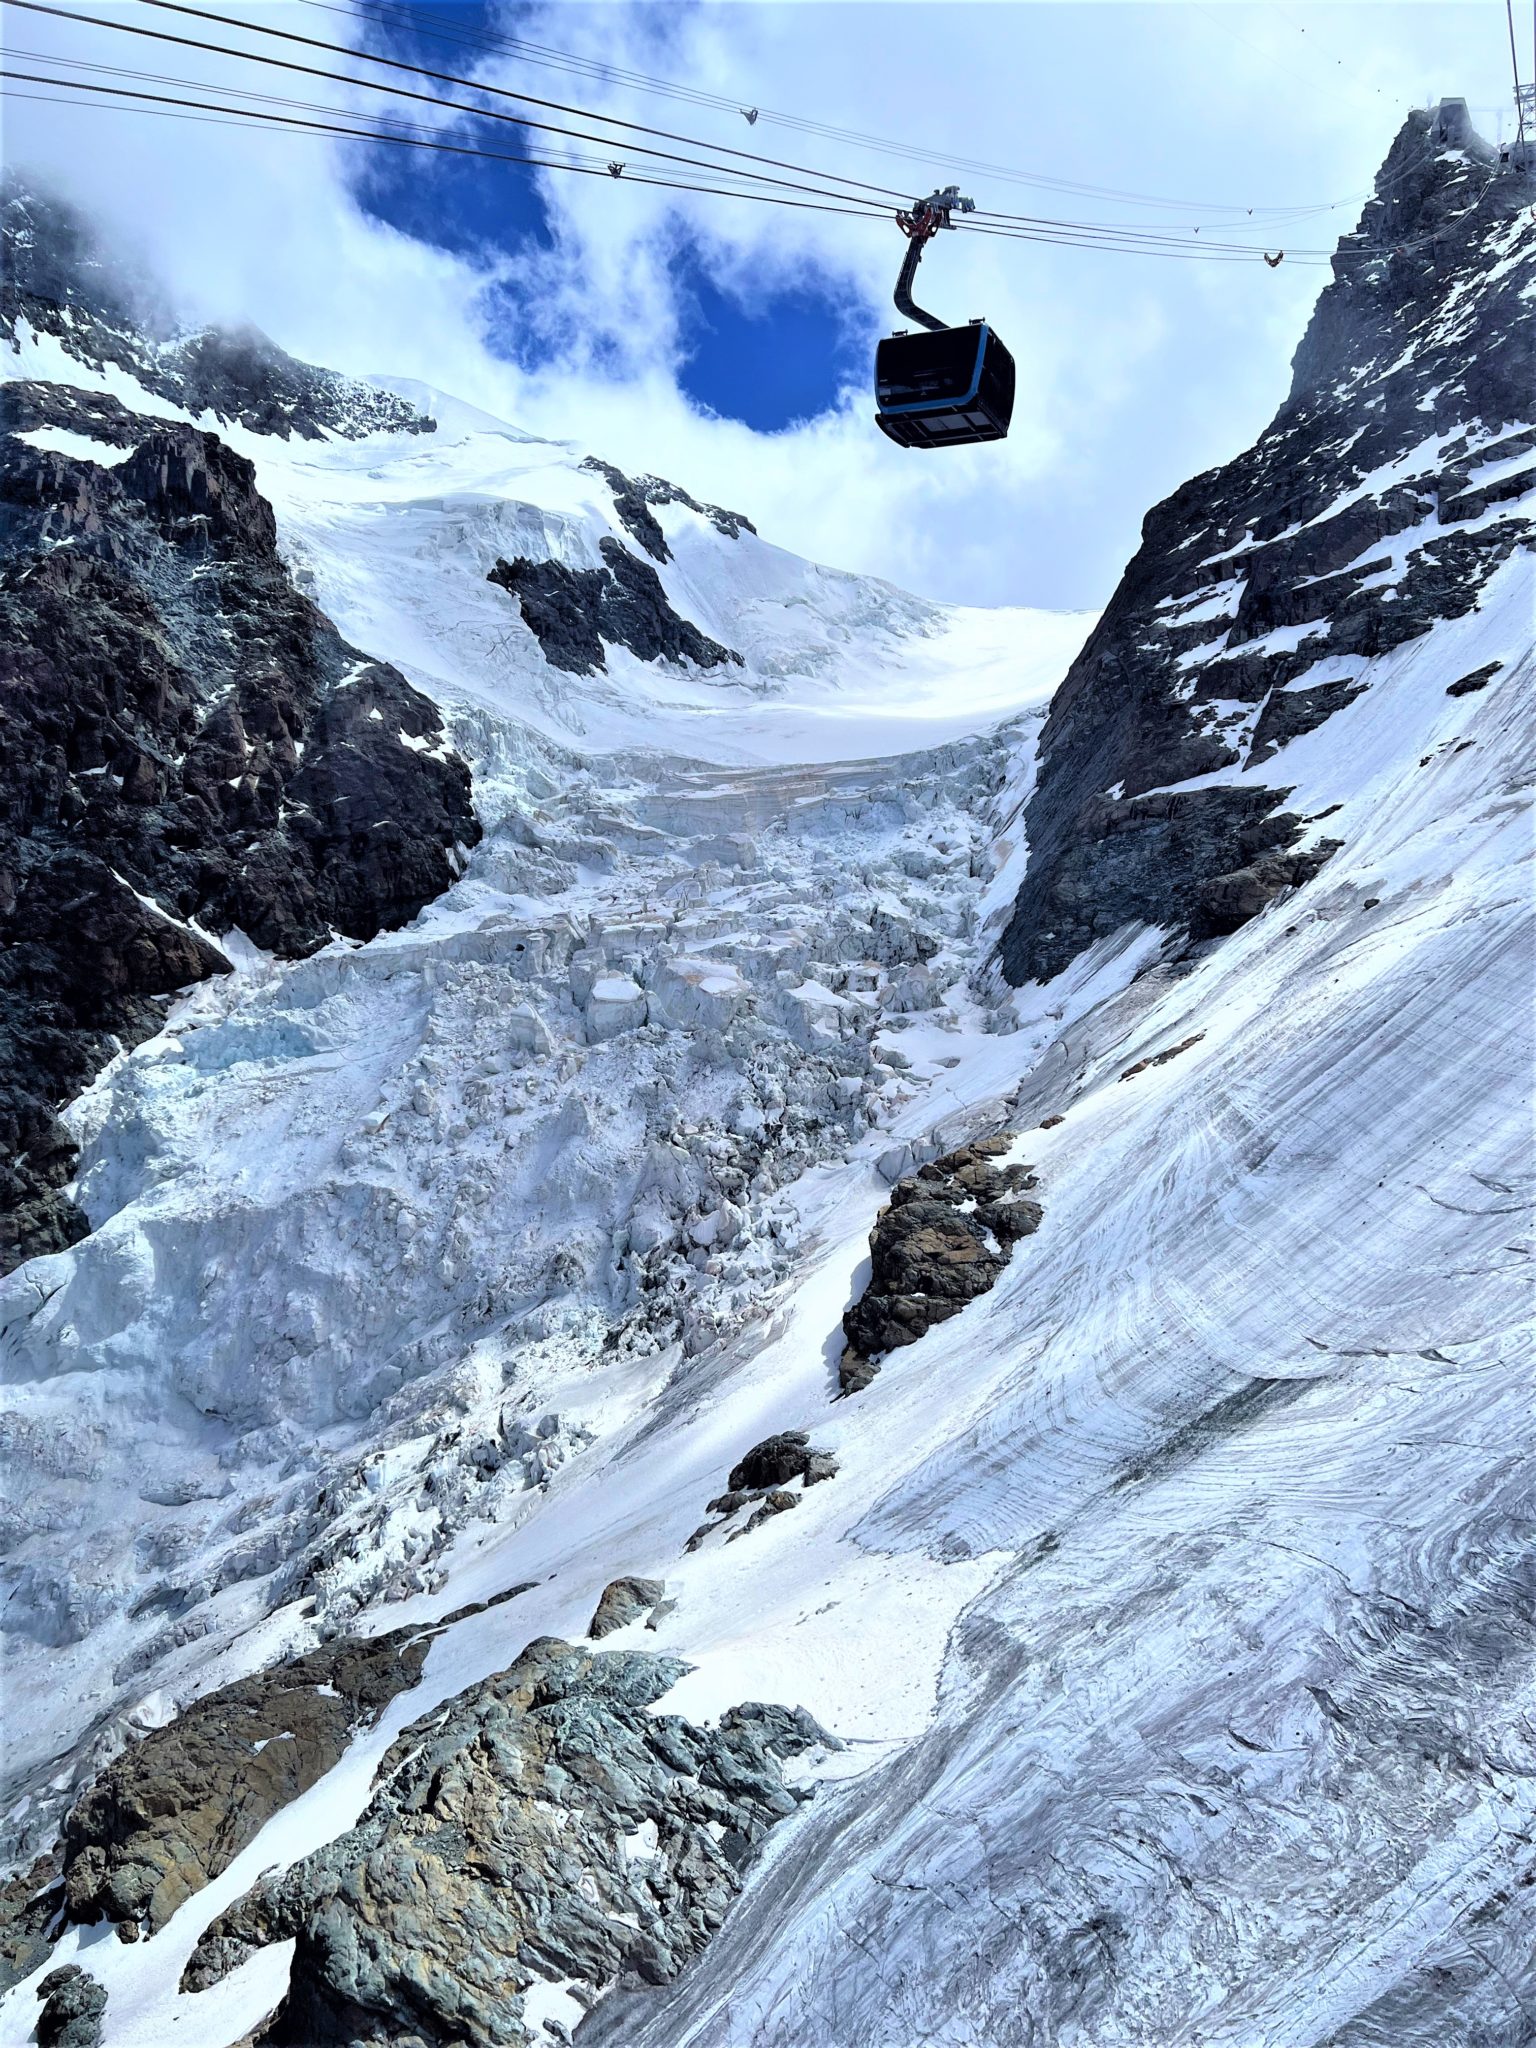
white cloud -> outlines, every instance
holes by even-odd
[[[544,173],[554,248],[476,265],[381,227],[354,200],[365,148],[201,123],[12,104],[6,155],[46,167],[89,206],[144,238],[176,289],[206,313],[253,319],[296,353],[346,369],[418,376],[546,432],[740,507],[786,546],[943,596],[1078,605],[1102,602],[1152,500],[1249,442],[1286,391],[1288,358],[1327,270],[1186,263],[950,235],[925,260],[919,297],[954,318],[986,313],[1020,364],[1020,402],[1007,444],[929,455],[897,450],[877,435],[862,387],[826,417],[771,436],[699,413],[677,383],[690,336],[680,312],[674,256],[686,236],[718,282],[750,297],[810,281],[849,301],[878,332],[902,248],[895,226]],[[1505,89],[1498,44],[1473,6],[723,5],[645,9],[621,3],[518,12],[517,33],[759,105],[934,148],[924,163],[503,61],[490,73],[513,87],[914,191],[950,176],[949,152],[1124,190],[1255,206],[1342,199],[1337,208],[1275,230],[1297,247],[1328,246],[1352,218],[1406,106],[1430,93],[1462,91],[1481,109]],[[8,44],[212,78],[218,61],[7,10]],[[962,172],[963,183],[995,210],[1141,222],[1183,218]],[[516,369],[483,326],[512,305],[553,355],[537,372]],[[340,15],[284,0],[252,17],[345,41]],[[340,100],[336,89],[266,73],[261,89]],[[174,18],[124,9],[122,18],[180,28]],[[444,69],[466,69],[463,50],[444,52]]]

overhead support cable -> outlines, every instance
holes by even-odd
[[[847,178],[600,113],[582,107],[518,92],[504,87],[365,50],[329,43],[288,30],[183,4],[181,0],[139,0],[142,6],[320,51],[332,57],[344,57],[529,106],[627,130],[751,164],[794,173],[797,178],[819,178],[860,190],[887,202],[902,200],[907,196],[897,188]],[[42,6],[39,0],[8,0],[13,4],[69,17],[72,10]],[[497,117],[555,133],[566,132],[518,115],[500,113]],[[282,61],[255,53],[223,49],[225,53],[263,62]],[[122,29],[131,25],[97,19],[95,25]],[[140,26],[130,28],[130,32],[146,35],[166,34]],[[390,90],[377,82],[347,80],[377,90]],[[613,143],[614,138],[582,135],[579,139]],[[752,170],[738,175],[758,177],[764,182],[775,182]],[[669,153],[652,149],[644,153],[670,159]]]
[[[407,146],[499,162],[605,177],[610,175],[605,163],[488,150],[444,141],[426,133],[419,137],[384,129],[331,124],[305,117],[288,117],[266,109],[220,106],[213,102],[106,85],[83,79],[63,79],[0,69],[0,91],[11,80],[102,94],[117,100],[152,102],[175,108],[193,109],[262,126],[277,124],[283,128]],[[884,215],[858,208],[821,204],[748,189],[736,191],[626,171],[625,182],[789,206],[797,209],[849,214],[856,218],[883,219]],[[52,101],[56,104],[90,105],[83,101]],[[345,109],[321,109],[337,114],[345,121]]]
[[[1208,215],[1237,213],[1239,201],[1200,201],[1141,194],[957,156],[941,148],[925,147],[827,124],[766,106],[743,109],[735,99],[508,35],[472,30],[459,23],[450,29],[429,12],[380,0],[357,0],[355,5],[340,4],[340,0],[305,0],[308,5],[346,18],[385,26],[398,25],[424,37],[453,46],[512,56],[605,84],[656,94],[700,107],[745,116],[824,139],[1005,181],[1125,205],[1163,207]],[[1242,217],[1299,217],[1353,203],[1353,198],[1299,206],[1242,208]]]
[[[1525,96],[1522,92],[1518,66],[1517,48],[1513,9],[1513,0],[1506,0],[1506,9],[1517,121],[1517,142],[1523,146],[1526,135]]]
[[[760,164],[805,178],[818,179],[902,204],[909,195],[899,188],[810,167],[605,114],[586,107],[546,99],[480,80],[471,79],[375,52],[330,44],[262,23],[252,23],[186,4],[184,0],[139,0],[143,6],[237,28],[339,54],[529,105],[703,150],[744,163]],[[1035,216],[993,214],[993,219],[1039,224]],[[1094,224],[1052,221],[1051,225],[1089,226]]]
[[[455,100],[385,81],[372,80],[266,52],[242,50],[173,32],[109,19],[50,4],[50,0],[11,0],[11,4],[25,11],[106,28],[240,62],[259,65],[412,102],[449,113],[508,124],[535,135],[611,146],[611,138]],[[1166,231],[1135,229],[1047,217],[1020,216],[968,229],[973,232],[1027,232],[1043,239],[1102,239],[1105,244],[1167,248],[1172,238]],[[803,183],[731,165],[706,162],[642,144],[630,144],[635,151],[673,169],[679,167],[736,182],[747,180],[822,200],[886,208],[886,199],[868,199],[861,193]],[[1243,243],[1208,243],[1202,247],[1257,255],[1259,250]],[[146,4],[165,7],[179,14],[202,15],[203,11],[179,6],[175,0],[146,0]]]
[[[367,79],[260,51],[242,50],[142,24],[101,17],[40,0],[8,0],[11,5],[29,11],[324,79],[361,89],[406,98],[456,112],[506,122],[540,133],[612,147],[615,138],[538,120],[493,107],[475,106],[378,80]],[[729,165],[704,161],[633,141],[626,146],[657,161],[839,199],[873,198],[888,209],[907,201],[902,191],[709,144],[693,145],[733,159]],[[552,111],[559,111],[675,141],[692,142],[689,138],[511,91],[398,60],[327,43],[322,40],[181,4],[181,0],[140,0],[143,5],[197,20],[246,30],[325,53],[368,63]],[[1004,225],[1153,240],[1200,229],[1138,229],[1045,216],[991,214],[987,218]],[[795,178],[776,177],[774,171],[795,171]],[[764,163],[771,171],[736,167]],[[830,179],[830,184],[805,184],[806,180]]]
[[[405,123],[386,128],[355,125],[364,118],[379,121],[385,117],[351,115],[342,108],[318,108],[286,117],[269,109],[281,103],[303,109],[313,103],[281,101],[235,88],[207,88],[267,101],[266,106],[236,107],[198,98],[149,92],[137,87],[108,86],[86,78],[63,78],[27,72],[0,71],[0,90],[10,91],[8,81],[102,95],[113,103],[134,102],[126,111],[175,110],[287,132],[301,132],[429,150],[458,156],[600,177],[613,175],[606,162],[494,150],[443,140],[440,135],[399,132]],[[1057,246],[1092,248],[1178,260],[1255,262],[1262,258],[1261,249],[1207,244],[1198,248],[1164,247],[1045,228],[976,226],[967,221],[961,231],[997,238]],[[735,199],[887,223],[889,214],[872,203],[845,203],[836,196],[799,198],[744,186],[732,187],[655,175],[650,166],[625,167],[623,182],[673,191]],[[50,102],[91,106],[92,100]],[[331,122],[315,118],[322,113],[336,116]]]

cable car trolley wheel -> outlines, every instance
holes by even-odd
[[[900,332],[878,342],[875,369],[877,425],[900,446],[925,448],[966,445],[1005,438],[1010,423],[1015,394],[1015,365],[1009,350],[984,320],[950,328],[915,303],[910,292],[924,247],[941,228],[951,228],[950,212],[974,210],[974,204],[951,185],[895,217],[909,243],[893,298],[899,312],[921,323],[922,332]]]

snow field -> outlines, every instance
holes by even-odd
[[[1037,703],[1085,625],[948,615],[664,508],[673,603],[748,658],[745,677],[657,676],[615,653],[606,679],[550,672],[483,572],[510,536],[592,560],[609,501],[563,451],[446,410],[444,444],[254,447],[289,545],[341,627],[448,702],[496,811],[461,883],[407,931],[195,992],[160,1037],[110,1068],[76,1110],[94,1238],[17,1278],[9,1334],[23,1398],[66,1468],[27,1479],[40,1536],[107,1498],[114,1512],[34,1575],[38,1764],[152,1686],[206,1688],[314,1626],[279,1600],[322,1473],[343,1500],[317,1596],[323,1619],[378,1631],[537,1582],[436,1641],[421,1684],[158,1935],[131,1948],[86,1929],[64,1939],[108,1985],[110,2048],[233,2045],[281,1995],[282,1950],[193,1999],[174,1990],[198,1931],[257,1875],[348,1826],[394,1733],[548,1632],[578,1640],[609,1578],[664,1577],[673,1612],[611,1645],[670,1650],[695,1666],[663,1704],[698,1717],[755,1696],[805,1706],[840,1739],[811,1808],[778,1832],[718,1942],[676,1987],[607,2000],[588,2032],[631,2048],[878,2040],[894,2047],[1318,2048],[1422,1966],[1519,1977],[1536,1945],[1530,1907],[1505,1894],[1510,1842],[1533,1823],[1529,1290],[1519,1230],[1528,1183],[1530,566],[1519,555],[1494,575],[1478,610],[1361,667],[1362,696],[1255,772],[1344,847],[1309,886],[1194,962],[1165,962],[1165,934],[1126,931],[1049,986],[1006,993],[984,971],[988,938],[1018,885]],[[839,1331],[893,1167],[1004,1124],[1040,1174],[1044,1220],[987,1297],[890,1359],[863,1395],[833,1404]],[[683,1547],[746,1447],[799,1426],[841,1469],[751,1536]],[[234,1564],[205,1635],[167,1644],[121,1621],[127,1583]],[[37,2008],[26,1984],[0,2005],[0,2043],[24,2040]],[[453,1438],[497,1444],[494,1478],[472,1482]],[[130,1499],[175,1478],[198,1491],[157,1512]],[[1497,659],[1486,691],[1452,700],[1447,683]],[[661,1023],[669,1005],[709,1000],[709,1021]],[[50,1696],[78,1681],[87,1717]],[[1166,1065],[1125,1070],[1200,1033]]]

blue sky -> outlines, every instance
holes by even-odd
[[[1329,270],[1302,262],[1350,225],[1406,109],[1442,94],[1464,94],[1488,134],[1509,123],[1509,54],[1500,0],[1306,4],[1012,4],[714,0],[439,3],[428,14],[440,34],[511,35],[722,97],[725,105],[681,104],[613,78],[554,71],[509,52],[388,35],[387,47],[497,84],[914,192],[958,174],[984,207],[1129,224],[1218,218],[1246,222],[1246,207],[1317,207],[1275,231],[1292,245],[1278,270],[948,236],[924,262],[922,298],[943,314],[993,318],[1020,363],[1020,399],[1007,443],[922,456],[888,446],[873,428],[867,375],[903,246],[892,222],[817,215],[546,170],[125,115],[13,105],[6,154],[38,163],[149,250],[196,313],[252,319],[297,353],[344,369],[421,377],[522,425],[740,507],[786,547],[950,599],[1082,607],[1103,603],[1154,501],[1252,441],[1287,392],[1290,358]],[[383,34],[312,0],[224,0],[219,9],[340,42]],[[123,37],[7,11],[9,44],[124,64]],[[250,62],[176,54],[185,74],[250,84]],[[1023,182],[1040,176],[1140,196],[1142,205]],[[479,123],[456,131],[506,148],[518,130]],[[905,142],[911,157],[873,149],[850,134]],[[826,124],[837,136],[776,122],[776,114]],[[735,107],[766,110],[750,129]]]
[[[701,410],[771,434],[828,410],[863,366],[874,337],[869,311],[821,279],[770,291],[722,287],[695,238],[684,236],[672,250],[671,279],[687,330],[677,363],[677,386]],[[551,216],[537,172],[444,156],[426,157],[384,151],[359,163],[354,185],[361,204],[374,219],[464,256],[495,249],[510,259],[554,244]],[[483,41],[548,26],[547,11],[533,6],[498,7],[493,0],[435,0],[427,33],[413,20],[391,19],[368,29],[368,46],[432,69],[467,76]],[[684,73],[688,58],[673,32],[680,9],[634,8],[665,71],[668,58]],[[491,326],[489,343],[525,368],[534,368],[542,349],[517,318],[514,296],[502,327]],[[528,83],[543,96],[584,104],[580,81],[535,71]],[[651,111],[654,124],[687,130],[688,112],[662,101]],[[751,142],[751,128],[743,125],[740,141]],[[614,143],[616,160],[625,156],[622,142]]]
[[[870,346],[868,314],[823,286],[788,287],[762,295],[721,288],[693,239],[680,239],[673,253],[670,275],[687,331],[677,367],[678,389],[699,408],[770,434],[835,406],[841,387],[859,372]],[[364,165],[354,187],[364,212],[381,223],[459,255],[475,256],[492,247],[513,262],[532,251],[549,252],[555,239],[536,175],[508,165],[487,178],[481,164],[448,156],[423,158],[383,151]],[[552,353],[540,336],[530,335],[519,318],[515,293],[505,297],[504,318],[488,317],[487,344],[527,370]],[[483,9],[455,8],[454,13],[480,15]],[[409,47],[391,37],[382,47]]]

